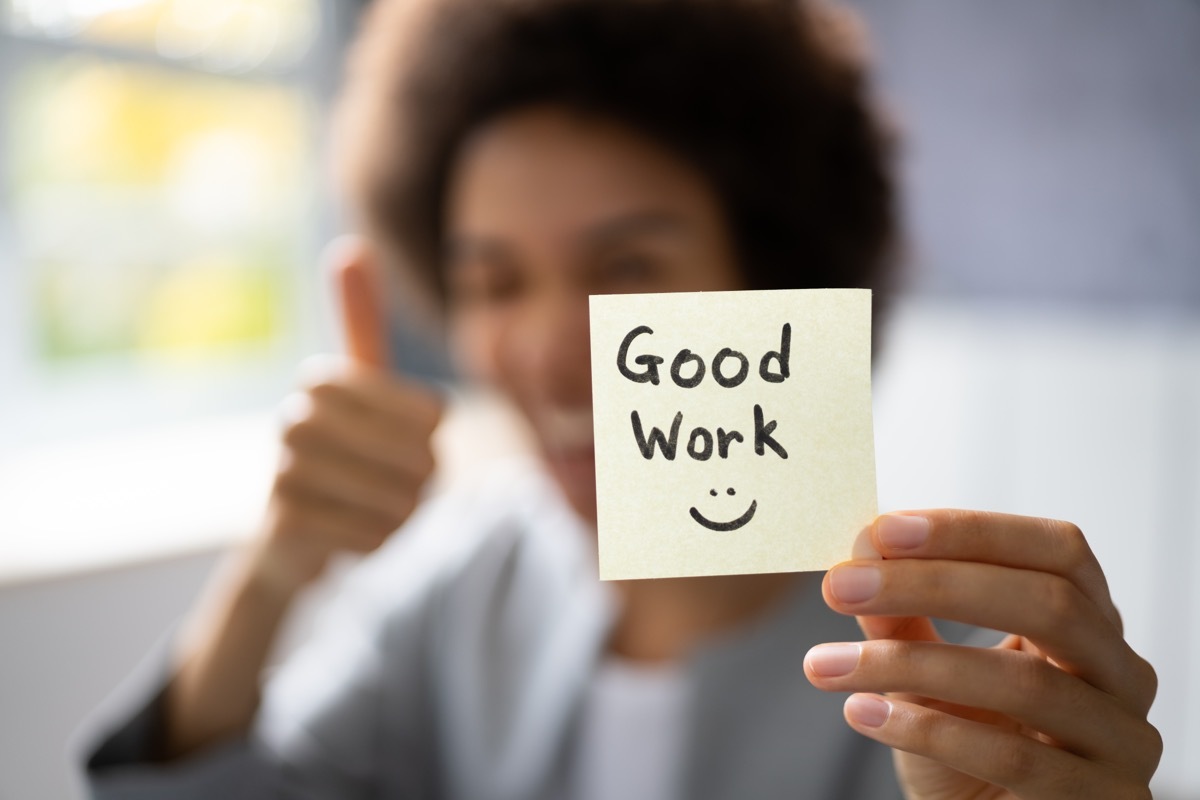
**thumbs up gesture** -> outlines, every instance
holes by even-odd
[[[440,399],[428,388],[390,373],[385,321],[370,254],[362,242],[346,242],[333,249],[333,268],[349,360],[292,396],[285,406],[282,455],[272,490],[264,532],[258,543],[260,567],[266,570],[273,586],[292,592],[317,577],[337,551],[370,552],[380,545],[414,512],[423,486],[435,468],[430,439],[442,413]]]

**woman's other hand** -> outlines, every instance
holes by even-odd
[[[331,253],[339,288],[349,359],[288,401],[281,457],[261,535],[232,559],[216,579],[178,644],[176,671],[165,691],[162,752],[166,759],[179,758],[245,733],[259,707],[261,674],[278,631],[297,593],[321,572],[333,553],[344,550],[362,552],[374,549],[409,516],[433,467],[430,438],[440,415],[440,402],[429,390],[385,372],[389,364],[380,298],[373,287],[368,250],[358,242],[345,242]]]
[[[376,548],[410,516],[434,467],[431,437],[442,413],[439,398],[428,388],[390,372],[386,325],[367,249],[354,241],[342,241],[332,254],[349,359],[325,364],[321,376],[284,401],[281,457],[272,490],[262,537],[257,544],[254,561],[267,583],[288,593],[304,585],[320,574],[332,554],[339,551],[368,552]]]
[[[824,690],[856,692],[846,701],[845,718],[856,731],[894,748],[898,776],[909,800],[948,800],[952,798],[1151,798],[1148,785],[1161,757],[1162,739],[1146,718],[1158,688],[1155,672],[1124,640],[1121,618],[1112,602],[1103,572],[1077,526],[1051,520],[973,512],[939,510],[882,516],[859,539],[853,560],[834,567],[824,578],[824,600],[836,611],[856,616],[868,642],[817,646],[805,658],[805,672],[812,684]],[[1002,642],[991,649],[946,644],[936,632],[929,617],[953,620],[1008,633]]]

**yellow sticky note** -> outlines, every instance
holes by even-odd
[[[815,570],[826,569],[849,556],[854,537],[877,513],[871,398],[871,295],[868,290],[828,289],[592,296],[590,307],[600,577],[605,580]]]

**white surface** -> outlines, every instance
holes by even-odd
[[[269,414],[206,421],[183,426],[28,449],[0,457],[0,508],[4,508],[4,526],[0,531],[0,583],[51,577],[78,571],[217,548],[249,532],[263,510],[277,452],[275,420]]]

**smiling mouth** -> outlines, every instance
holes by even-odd
[[[747,524],[755,514],[758,502],[754,500],[746,511],[739,518],[726,522],[716,522],[706,519],[694,506],[689,509],[692,518],[698,523],[707,529],[724,532],[736,530]]]

